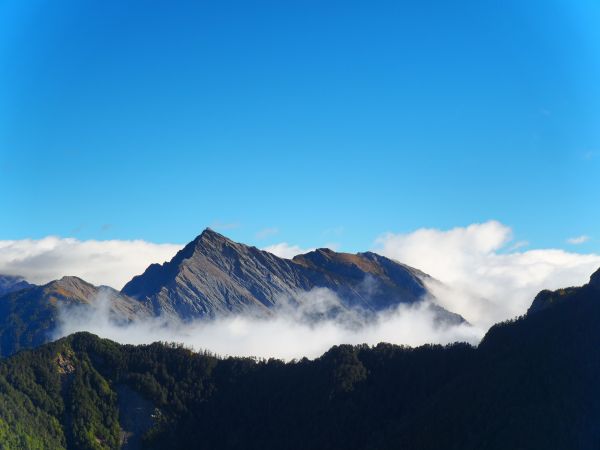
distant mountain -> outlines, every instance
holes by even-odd
[[[27,282],[24,278],[19,276],[5,275],[0,274],[0,296],[23,289],[34,286]]]
[[[0,356],[9,355],[21,349],[34,347],[49,341],[56,329],[60,307],[89,306],[103,300],[108,302],[108,307],[113,317],[117,320],[131,320],[135,317],[148,316],[150,313],[144,305],[137,301],[127,297],[108,287],[96,287],[76,277],[65,277],[42,286],[34,286],[0,296]]]
[[[135,277],[120,292],[149,304],[156,314],[172,315],[184,319],[200,317],[213,317],[224,314],[248,312],[255,314],[269,314],[281,301],[298,300],[298,294],[317,288],[327,288],[339,297],[343,307],[369,312],[381,311],[402,303],[414,303],[420,301],[428,293],[424,281],[430,277],[418,270],[371,252],[354,254],[338,253],[328,249],[321,249],[289,259],[280,258],[268,252],[233,241],[210,229],[206,229],[203,233],[183,248],[169,263],[150,265],[143,274]],[[459,321],[464,319],[438,308],[438,312],[448,320]]]
[[[597,450],[600,446],[600,301],[599,270],[584,287],[556,291],[526,316],[493,326],[477,348],[462,343],[447,346],[429,345],[413,349],[383,343],[376,346],[335,346],[318,359],[284,362],[274,360],[260,361],[250,358],[219,358],[207,353],[196,353],[176,345],[153,344],[140,346],[120,345],[82,332],[31,351],[22,352],[0,363],[0,448],[78,449],[145,449],[276,450],[332,449],[493,450],[519,449],[538,450]]]
[[[284,304],[293,306],[310,300],[302,295],[316,288],[325,288],[336,294],[340,303],[331,305],[331,310],[308,316],[310,320],[329,314],[350,311],[365,315],[390,308],[402,303],[418,303],[428,294],[425,283],[429,276],[417,270],[371,252],[354,254],[338,253],[323,248],[291,259],[280,258],[268,252],[232,241],[208,228],[178,253],[169,263],[150,265],[143,274],[132,279],[120,293],[109,287],[97,287],[76,277],[65,277],[42,286],[32,286],[19,277],[0,277],[0,284],[7,293],[0,295],[0,356],[7,356],[21,349],[34,347],[46,342],[54,336],[58,325],[60,308],[97,306],[102,299],[108,302],[111,318],[117,321],[128,321],[158,315],[183,321],[199,318],[212,318],[228,314],[254,314],[268,316]],[[463,318],[431,303],[429,307],[440,321],[454,324],[464,322]]]

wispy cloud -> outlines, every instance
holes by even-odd
[[[261,240],[271,236],[275,235],[279,232],[278,228],[273,227],[269,227],[261,230],[256,233],[256,238]]]
[[[586,235],[579,235],[581,236],[572,237],[568,239],[567,238],[567,243],[575,245],[579,245],[589,241],[590,237]]]
[[[526,247],[530,245],[528,241],[517,241],[509,247],[508,247],[507,251],[509,252],[513,252],[521,248],[522,248]]]

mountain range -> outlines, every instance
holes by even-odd
[[[427,288],[427,283],[434,281],[430,276],[414,268],[371,252],[353,254],[336,252],[323,248],[289,259],[281,258],[260,249],[235,242],[210,229],[206,229],[180,251],[167,263],[150,265],[143,274],[136,276],[119,292],[107,286],[96,287],[76,277],[67,276],[42,286],[34,286],[17,277],[2,277],[0,281],[0,355],[7,356],[21,349],[34,347],[55,338],[60,320],[60,312],[65,309],[97,307],[100,301],[109,307],[111,318],[116,321],[133,321],[151,317],[161,317],[168,320],[185,321],[200,319],[210,320],[222,316],[240,314],[267,317],[277,313],[282,306],[298,306],[311,300],[308,294],[317,289],[326,289],[337,301],[319,314],[327,318],[348,310],[365,317],[405,304],[413,304],[434,298]],[[438,320],[453,324],[465,321],[461,316],[445,310],[431,301],[426,304],[432,310]]]
[[[498,450],[515,449],[591,450],[600,448],[600,317],[600,270],[583,287],[541,292],[525,316],[493,326],[477,347],[459,343],[446,346],[432,345],[410,348],[388,344],[333,347],[318,359],[283,362],[275,359],[221,358],[207,352],[197,353],[180,346],[157,343],[143,346],[122,345],[81,332],[32,350],[24,351],[0,362],[0,448],[55,449],[209,449],[213,450],[326,449]]]
[[[174,315],[182,319],[246,312],[257,314],[269,314],[278,303],[287,300],[296,300],[299,292],[306,292],[316,288],[325,288],[336,294],[345,308],[359,308],[364,311],[373,312],[383,310],[401,303],[413,303],[421,300],[428,293],[424,282],[431,277],[418,270],[371,252],[354,254],[340,253],[324,248],[288,259],[280,258],[266,251],[234,242],[210,229],[206,229],[203,233],[183,248],[169,263],[150,265],[143,274],[135,277],[123,287],[121,292],[150,305],[157,314]]]

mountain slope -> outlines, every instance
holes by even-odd
[[[519,449],[590,450],[600,448],[600,335],[600,288],[595,284],[599,271],[588,285],[560,294],[561,300],[518,319],[493,326],[477,349],[465,344],[408,348],[383,343],[375,347],[338,345],[316,359],[285,363],[276,360],[258,361],[248,358],[218,358],[209,354],[198,354],[174,345],[123,346],[82,332],[32,351],[23,352],[0,363],[0,444],[17,447],[16,442],[48,442],[47,448],[117,448],[124,435],[143,448],[198,449],[398,449]],[[139,416],[131,424],[131,413]]]
[[[23,278],[19,276],[4,275],[0,274],[0,296],[23,289],[30,287],[33,287],[33,285],[29,283]]]
[[[42,286],[36,286],[16,291],[0,297],[0,356],[6,356],[12,354],[21,349],[34,347],[44,343],[51,339],[56,329],[60,308],[79,307],[87,307],[95,305],[100,301],[106,300],[111,314],[116,320],[130,320],[136,317],[144,317],[150,314],[146,307],[138,301],[127,297],[108,287],[96,287],[76,277],[63,277],[62,279],[54,281]]]
[[[223,314],[246,312],[268,314],[277,304],[287,300],[297,301],[298,293],[317,288],[327,288],[339,296],[344,307],[373,312],[382,310],[401,303],[411,303],[419,301],[427,292],[424,281],[429,276],[419,271],[373,253],[346,254],[321,249],[290,259],[280,258],[268,252],[232,241],[207,228],[203,233],[185,247],[169,262],[162,265],[153,264],[141,275],[135,277],[122,288],[122,293],[150,304],[156,313],[174,315],[184,319],[207,316],[212,317]],[[461,320],[457,315],[454,320]]]

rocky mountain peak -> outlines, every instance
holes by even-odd
[[[97,288],[93,285],[75,276],[65,276],[60,279],[50,282],[43,286],[43,289],[48,292],[52,292],[64,297],[73,298],[80,300],[85,301],[96,292]]]
[[[123,287],[121,292],[138,298],[158,294],[163,287],[172,283],[180,272],[182,267],[186,261],[196,259],[203,255],[219,251],[223,244],[229,241],[226,237],[216,232],[210,228],[206,228],[203,232],[190,242],[182,249],[168,262],[151,264],[142,274],[134,277]]]
[[[219,233],[207,226],[202,232],[194,241],[211,242],[221,242],[219,243],[228,242],[232,242],[230,239]]]
[[[282,300],[316,288],[326,288],[335,294],[346,308],[357,308],[363,311],[379,311],[401,303],[413,303],[421,300],[428,291],[421,280],[428,276],[419,271],[373,253],[362,253],[356,254],[336,252],[327,248],[320,248],[289,260],[251,246],[235,242],[208,227],[169,262],[149,266],[144,273],[132,279],[121,292],[137,299],[154,310],[156,314],[176,315],[181,319],[244,312],[261,314],[267,313]]]
[[[228,249],[235,252],[241,253],[245,251],[248,247],[242,244],[239,244],[233,241],[210,228],[206,228],[191,244],[193,244],[193,251],[186,258],[192,258],[198,253],[204,256],[211,257],[217,256],[217,254],[221,254],[224,250]]]
[[[74,287],[89,286],[93,286],[92,284],[78,277],[74,276],[64,276],[58,280],[52,281],[51,283],[62,286],[70,286]]]

